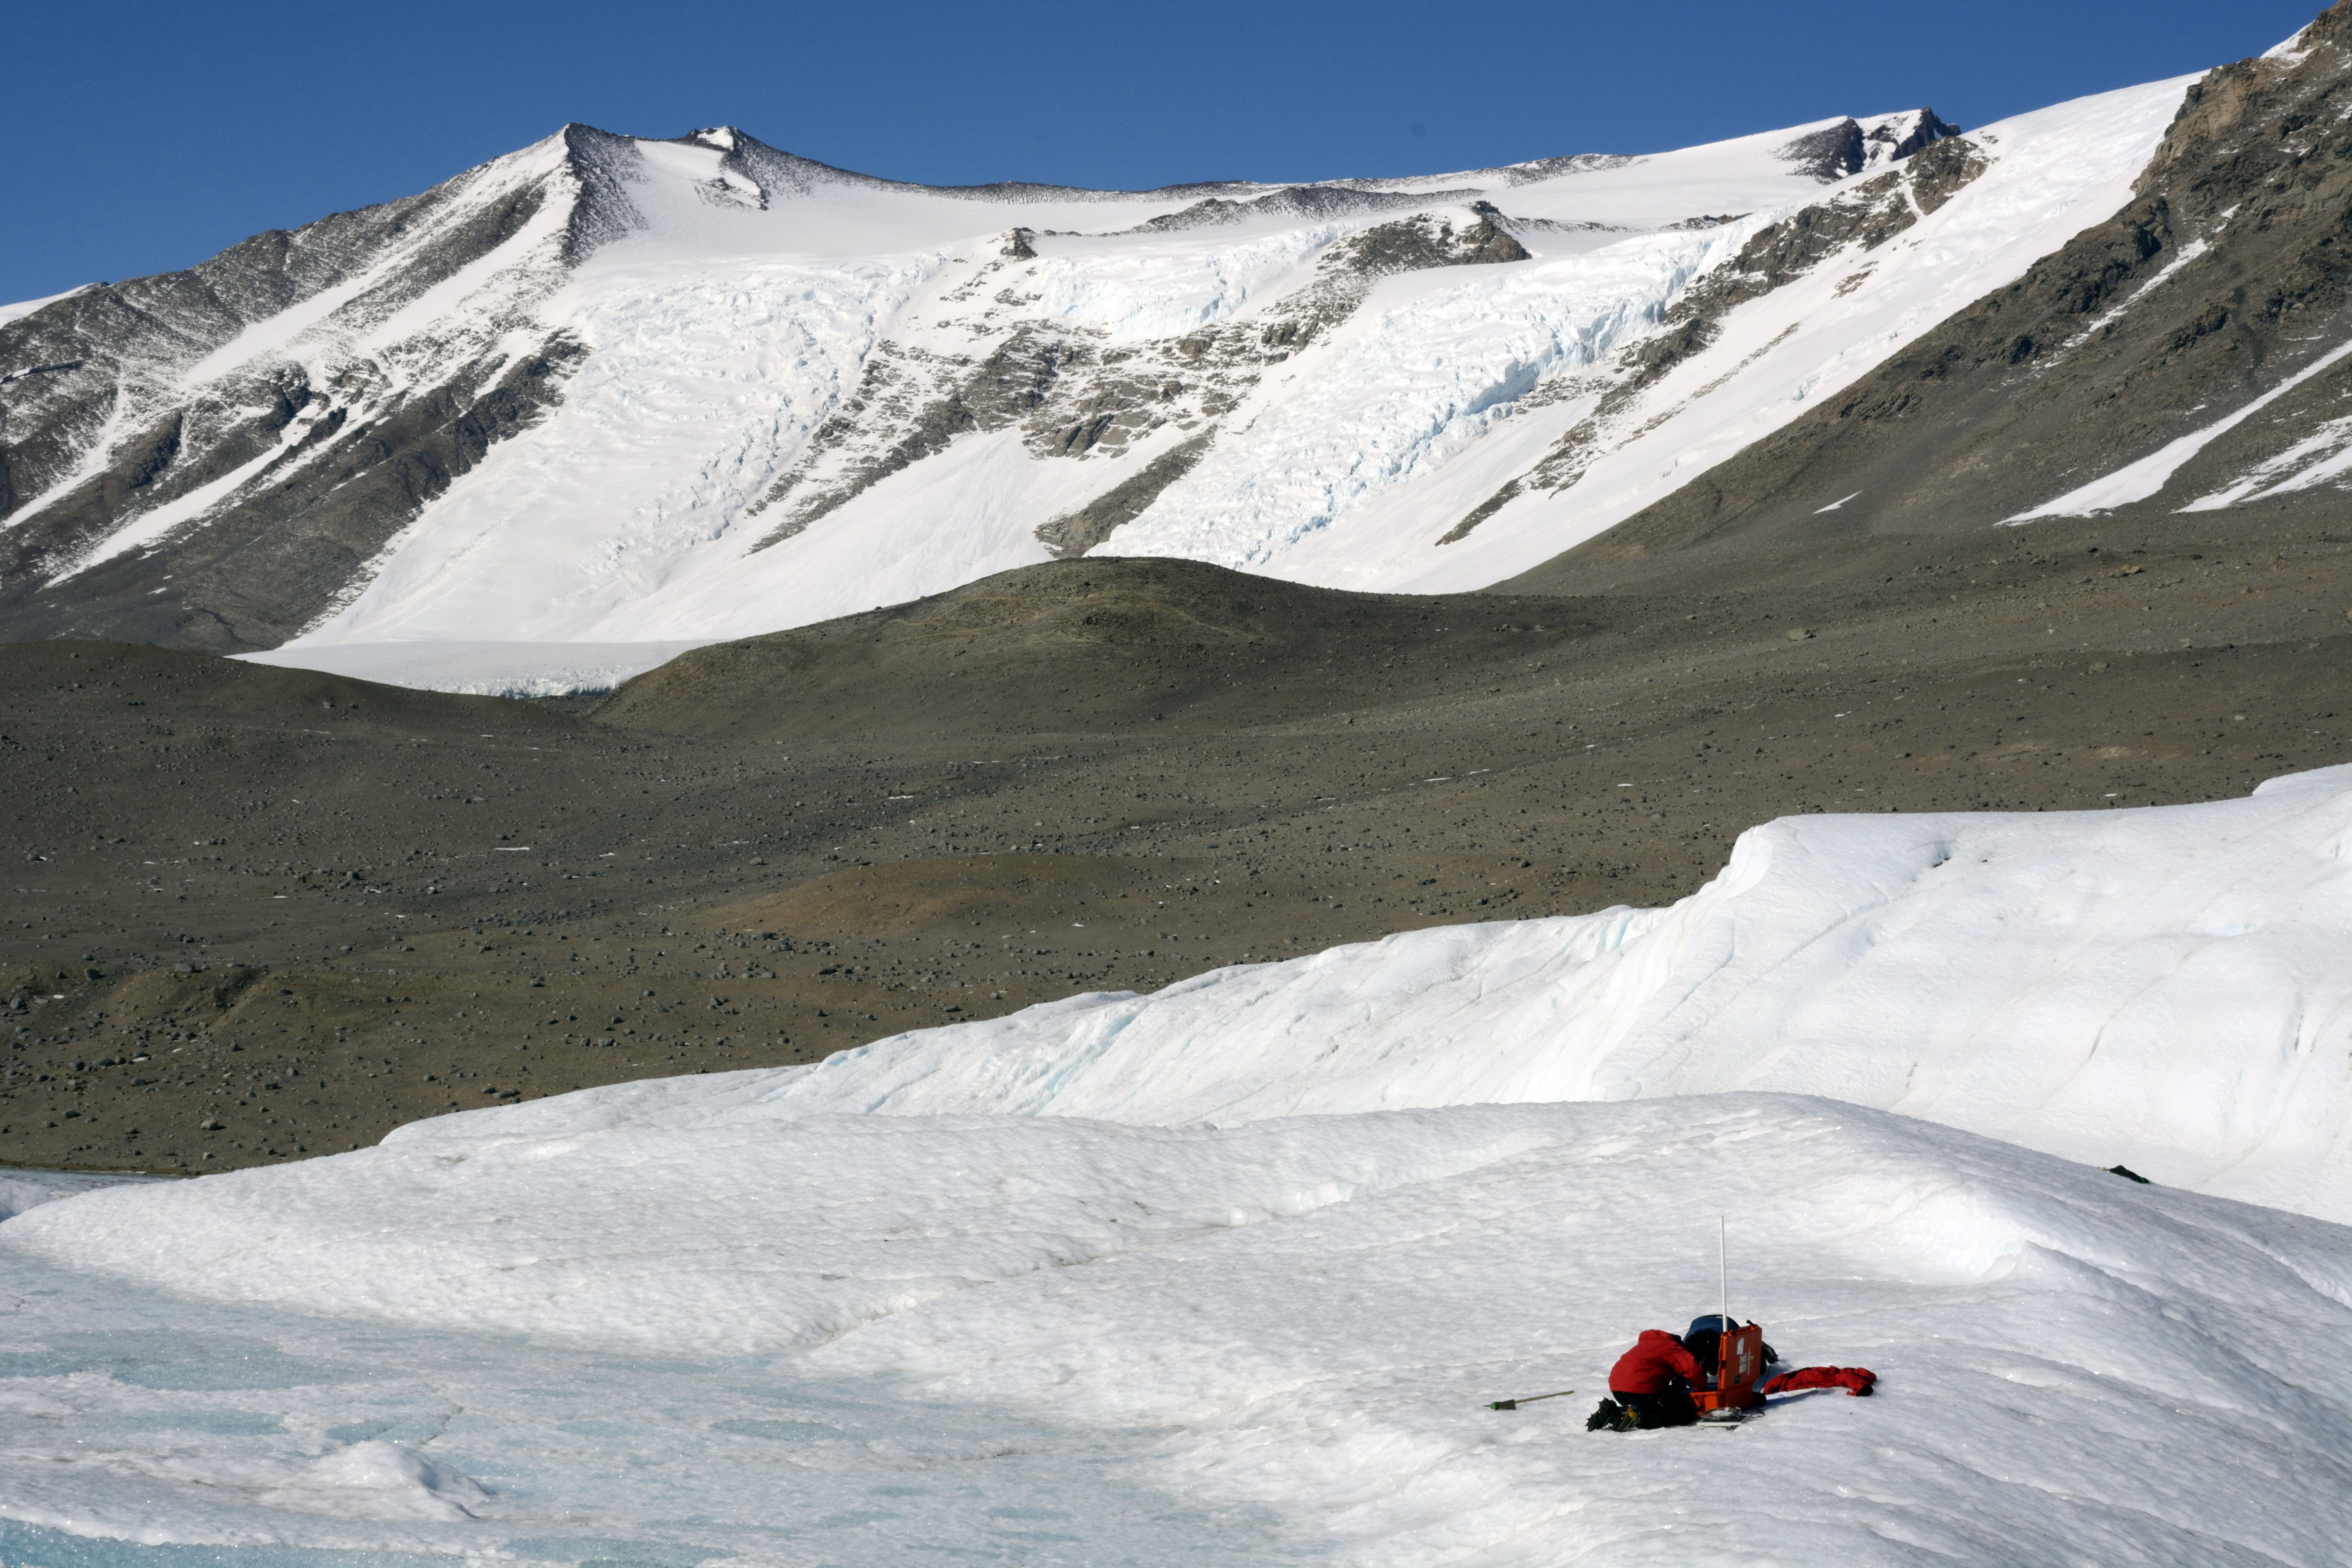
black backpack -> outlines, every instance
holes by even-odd
[[[1706,1372],[1713,1374],[1718,1359],[1721,1335],[1725,1329],[1737,1326],[1753,1326],[1752,1322],[1741,1325],[1717,1314],[1706,1314],[1693,1321],[1682,1340],[1684,1345]],[[1780,1359],[1775,1350],[1767,1342],[1762,1345],[1762,1359],[1766,1365],[1777,1363]]]

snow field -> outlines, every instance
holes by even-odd
[[[1044,1272],[881,1322],[815,1353],[814,1364],[894,1371],[956,1398],[1041,1399],[1095,1419],[1142,1419],[1173,1429],[1160,1473],[1176,1489],[1263,1501],[1321,1521],[1359,1560],[1371,1563],[2173,1561],[2198,1534],[2285,1561],[2327,1561],[2352,1469],[2328,1452],[2347,1432],[2352,1382],[2323,1368],[2348,1315],[2352,1237],[2335,1226],[2146,1189],[1973,1138],[1825,1102],[1740,1095],[1622,1104],[1513,1108],[1549,1120],[1559,1142],[1452,1179],[1402,1187],[1285,1222],[1186,1242],[1091,1269]],[[1717,1434],[1667,1434],[1621,1443],[1582,1432],[1583,1394],[1505,1414],[1482,1408],[1491,1395],[1599,1389],[1634,1330],[1712,1310],[1714,1215],[1734,1226],[1734,1309],[1765,1321],[1785,1358],[1874,1366],[1886,1379],[1880,1405],[1800,1394],[1718,1449]],[[1367,1142],[1421,1114],[1461,1124],[1465,1109],[1344,1118]],[[2315,1456],[2284,1510],[2276,1445]]]
[[[2352,1230],[2344,1226],[2352,767],[2273,779],[2243,800],[2097,813],[1790,818],[1748,832],[1715,883],[1671,909],[1449,928],[885,1040],[809,1067],[647,1080],[409,1124],[372,1150],[219,1176],[83,1191],[33,1173],[1,1190],[0,1248],[17,1306],[1,1323],[0,1546],[43,1562],[77,1538],[586,1561],[726,1555],[747,1563],[1357,1562],[1388,1567],[1657,1562],[2334,1563],[2352,1520]],[[1585,1433],[1581,1420],[1633,1335],[1714,1308],[1717,1216],[1729,1221],[1733,1311],[1760,1321],[1786,1363],[1872,1366],[1880,1393],[1786,1395],[1737,1432]],[[1576,1395],[1503,1414],[1486,1402],[1567,1388]]]
[[[680,1347],[732,1354],[805,1347],[959,1290],[1040,1268],[1072,1266],[1187,1237],[1298,1215],[1402,1183],[1439,1178],[1541,1142],[1542,1132],[1515,1124],[1465,1131],[1429,1121],[1395,1127],[1372,1149],[1339,1121],[1224,1132],[1118,1127],[1061,1119],[803,1117],[771,1112],[715,1129],[697,1116],[613,1126],[592,1101],[578,1133],[518,1140],[448,1117],[402,1130],[384,1144],[347,1157],[168,1185],[158,1197],[129,1186],[95,1195],[96,1207],[35,1209],[8,1238],[21,1247],[204,1295],[433,1324],[539,1332],[646,1351]]]
[[[700,615],[646,630],[644,605],[713,573],[741,572],[739,557],[767,528],[735,532],[721,562],[702,552],[744,515],[848,389],[885,324],[937,260],[908,257],[890,262],[819,269],[788,260],[749,261],[731,268],[664,261],[625,272],[584,268],[555,310],[592,352],[566,386],[561,416],[495,447],[380,556],[365,586],[327,622],[282,651],[350,642],[474,642],[493,627],[501,640],[583,643],[712,640],[773,628],[757,594],[747,595],[735,629]]]
[[[1226,229],[1174,232],[1162,236],[1051,236],[1032,242],[1039,253],[1034,263],[1023,268],[1022,287],[1043,315],[1102,330],[1115,342],[1170,337],[1222,322],[1312,281],[1315,263],[1328,247],[1365,226],[1360,220],[1268,228],[1267,219]],[[961,322],[931,337],[917,326],[911,340],[937,349],[971,351],[971,330]]]
[[[715,638],[662,642],[577,644],[479,641],[432,641],[337,644],[325,647],[230,656],[248,662],[310,669],[366,680],[450,693],[528,698],[604,691]]]
[[[1378,1564],[1723,1561],[2326,1562],[2351,1513],[2352,1377],[2336,1351],[2352,1322],[2352,1231],[2314,1219],[2156,1187],[1891,1114],[1799,1097],[1734,1094],[1608,1104],[1466,1106],[1177,1130],[1024,1117],[699,1116],[583,1102],[575,1128],[520,1136],[495,1111],[421,1123],[379,1149],[236,1175],[92,1194],[7,1221],[0,1243],[45,1264],[219,1302],[393,1321],[386,1352],[428,1330],[497,1351],[511,1370],[467,1394],[467,1426],[396,1446],[341,1416],[289,1487],[260,1489],[247,1504],[299,1541],[303,1510],[334,1512],[344,1542],[365,1513],[317,1502],[337,1466],[362,1475],[374,1517],[435,1521],[436,1544],[488,1547],[562,1517],[568,1531],[643,1530],[652,1505],[693,1507],[704,1542],[759,1562],[821,1562],[826,1537],[750,1530],[751,1510],[718,1464],[730,1434],[621,1406],[591,1423],[602,1457],[556,1436],[565,1470],[481,1445],[522,1400],[497,1384],[599,1347],[682,1361],[791,1345],[761,1375],[877,1395],[898,1431],[989,1409],[1101,1435],[1134,1488],[1193,1499],[1213,1521],[1269,1510],[1294,1537]],[[1713,1308],[1716,1214],[1731,1216],[1734,1310],[1760,1319],[1786,1360],[1872,1365],[1885,1380],[1876,1399],[1793,1395],[1738,1433],[1585,1434],[1586,1394],[1506,1414],[1484,1408],[1496,1396],[1599,1387],[1632,1332]],[[95,1464],[63,1479],[37,1441],[0,1456],[52,1509],[76,1489],[119,1510],[126,1479]],[[8,1387],[85,1410],[123,1395],[33,1377]],[[148,1475],[141,1503],[164,1531],[190,1478]],[[898,1532],[899,1561],[947,1560],[970,1540]],[[625,1464],[656,1428],[685,1446],[642,1479]],[[301,1389],[368,1381],[349,1365],[291,1378]],[[983,1490],[1014,1463],[948,1465]]]

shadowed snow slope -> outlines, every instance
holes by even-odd
[[[877,1118],[641,1100],[634,1119],[588,1095],[541,1102],[535,1128],[490,1111],[418,1125],[375,1150],[181,1184],[110,1190],[43,1206],[0,1226],[0,1242],[56,1265],[228,1302],[379,1320],[377,1349],[346,1330],[331,1365],[237,1396],[330,1436],[270,1442],[277,1465],[309,1485],[246,1494],[197,1483],[223,1463],[143,1458],[174,1375],[151,1365],[133,1386],[73,1377],[52,1346],[11,1344],[25,1398],[49,1402],[0,1458],[0,1512],[106,1535],[141,1520],[150,1539],[354,1540],[358,1523],[297,1517],[343,1468],[415,1483],[388,1495],[436,1545],[548,1557],[547,1534],[677,1529],[748,1563],[838,1561],[818,1521],[739,1484],[738,1419],[706,1427],[607,1390],[586,1451],[579,1418],[523,1421],[571,1345],[664,1352],[664,1363],[597,1363],[600,1382],[764,1349],[727,1382],[886,1391],[906,1442],[969,1409],[1020,1412],[1104,1434],[1155,1432],[1124,1464],[1144,1482],[1209,1510],[1203,1531],[1254,1506],[1355,1560],[1385,1564],[1607,1562],[1761,1562],[2328,1563],[2352,1518],[2352,1384],[2339,1350],[2352,1320],[2352,1233],[2321,1221],[2121,1179],[1954,1130],[1815,1099],[1739,1094],[1613,1104],[1469,1106],[1177,1130],[1030,1117]],[[1572,1387],[1594,1393],[1633,1330],[1713,1305],[1716,1214],[1732,1215],[1733,1308],[1763,1320],[1786,1358],[1874,1366],[1882,1397],[1791,1396],[1738,1436],[1586,1434],[1583,1398],[1498,1415],[1482,1401]],[[452,1363],[449,1334],[521,1330],[471,1384],[444,1388],[429,1475],[397,1450],[335,1455],[386,1426],[335,1424],[415,1398],[413,1357]],[[990,1492],[1024,1444],[1006,1441],[892,1496]],[[954,1561],[979,1543],[887,1510],[874,1516],[903,1562]],[[1058,1554],[1032,1547],[1023,1562],[1186,1561],[1186,1555]],[[662,1464],[614,1465],[659,1434]]]

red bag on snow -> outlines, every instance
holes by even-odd
[[[1757,1393],[1766,1395],[1842,1386],[1852,1395],[1865,1395],[1871,1393],[1878,1375],[1865,1368],[1842,1368],[1834,1366],[1816,1366],[1797,1369],[1776,1375],[1757,1385]]]

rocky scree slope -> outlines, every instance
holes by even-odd
[[[2345,521],[2352,423],[2341,411],[2352,386],[2352,267],[2347,264],[2352,174],[2352,7],[2338,3],[2278,51],[2212,71],[2191,87],[2125,208],[1898,353],[1843,392],[1595,540],[1516,580],[1512,586],[1553,592],[1581,580],[1768,563],[1820,543],[1871,536],[1938,539],[2005,523],[2047,533],[2063,520],[2088,520],[2108,536],[2230,544],[2258,514],[2267,529],[2326,530]]]

